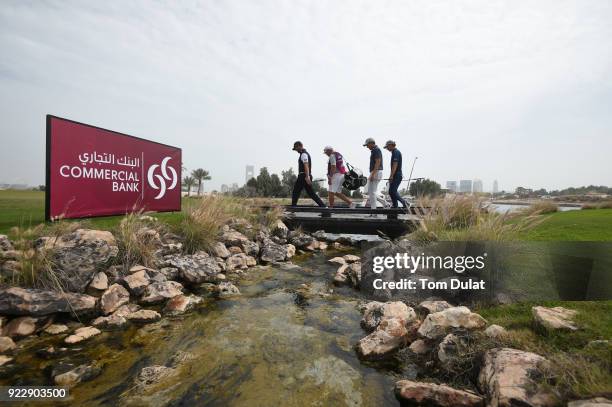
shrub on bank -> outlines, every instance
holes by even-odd
[[[434,241],[502,241],[517,240],[521,233],[537,225],[541,220],[527,217],[518,218],[516,214],[510,212],[502,213],[491,211],[484,207],[482,200],[476,197],[456,196],[451,198],[422,200],[419,204],[426,209],[427,214],[422,220],[418,229],[409,235],[409,239],[423,243]]]

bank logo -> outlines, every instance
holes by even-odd
[[[174,168],[167,165],[171,157],[165,157],[160,164],[155,164],[150,167],[147,173],[147,180],[150,187],[160,191],[155,198],[157,200],[163,198],[167,190],[171,190],[176,187],[178,180],[177,174]],[[158,167],[161,174],[158,174]]]

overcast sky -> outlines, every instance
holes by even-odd
[[[520,185],[553,189],[588,184],[612,184],[612,1],[489,1],[356,1],[184,1],[180,2],[126,1],[2,1],[0,5],[0,182],[20,182],[36,185],[44,182],[45,114],[56,115],[181,147],[186,168],[204,167],[213,175],[205,189],[219,188],[222,183],[244,183],[244,166],[250,164],[277,172],[296,164],[297,155],[290,150],[294,140],[302,140],[313,156],[315,176],[322,176],[326,168],[322,148],[330,143],[356,166],[367,167],[368,151],[360,145],[371,135],[382,145],[386,139],[395,139],[404,157],[404,173],[414,157],[419,156],[414,174],[441,182],[465,178],[481,178],[487,191],[495,178],[506,191]]]

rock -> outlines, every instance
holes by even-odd
[[[346,260],[342,257],[335,257],[330,259],[327,261],[330,263],[341,265],[342,265],[346,264]]]
[[[296,248],[294,245],[290,244],[285,244],[284,246],[286,249],[286,259],[289,259],[296,255]]]
[[[241,244],[242,249],[243,251],[246,255],[254,257],[258,257],[260,250],[260,245],[255,242],[250,241],[246,241]]]
[[[346,254],[348,255],[344,255],[343,258],[347,263],[360,262],[361,258],[359,256],[350,254]]]
[[[8,321],[8,319],[6,317],[2,316],[0,316],[0,331],[5,327]]]
[[[248,261],[247,259],[251,256],[248,256],[244,253],[237,253],[226,259],[226,270],[231,271],[237,269],[248,269]]]
[[[126,325],[127,321],[125,317],[120,315],[112,314],[108,316],[101,316],[97,318],[92,321],[92,325],[97,328],[106,329],[118,329]]]
[[[272,263],[285,261],[287,258],[287,247],[273,242],[270,239],[264,242],[261,252],[261,261],[268,263]]]
[[[169,377],[173,376],[177,373],[175,369],[169,367],[158,365],[154,365],[143,368],[138,375],[136,379],[136,385],[140,387],[147,387],[156,384]]]
[[[52,249],[51,254],[51,260],[59,282],[67,291],[84,292],[95,273],[117,255],[118,251],[116,240],[110,232],[98,230],[80,229],[57,238],[53,237],[41,238],[36,243],[40,250]]]
[[[388,318],[400,318],[404,320],[405,326],[407,322],[416,320],[417,318],[415,311],[410,307],[400,301],[383,303],[374,301],[366,304],[363,317],[361,321],[361,325],[366,331],[370,332],[376,329],[383,319]]]
[[[217,280],[216,276],[221,270],[215,259],[204,252],[198,252],[192,255],[173,255],[164,257],[167,265],[177,268],[182,279],[182,280],[191,285],[200,284],[206,282],[214,282]]]
[[[493,324],[486,328],[484,332],[486,336],[493,339],[500,338],[506,335],[507,335],[507,330],[501,326]]]
[[[348,272],[348,276],[351,283],[353,287],[358,289],[360,287],[361,279],[361,263],[359,262],[355,262],[350,264],[349,265]]]
[[[138,304],[129,303],[124,305],[123,305],[118,308],[114,311],[112,315],[117,316],[124,317],[124,318],[129,314],[133,313],[137,311],[141,308]]]
[[[157,321],[161,319],[161,315],[156,311],[145,309],[143,309],[138,311],[127,314],[125,318],[132,322],[139,323],[149,323]]]
[[[612,407],[612,400],[602,397],[596,397],[591,399],[577,400],[568,402],[567,407]]]
[[[64,341],[68,344],[73,344],[78,343],[97,335],[102,332],[98,329],[91,326],[87,326],[76,329],[74,333],[66,338]]]
[[[422,355],[427,353],[431,350],[431,346],[428,345],[427,342],[421,339],[419,339],[414,341],[409,345],[409,349],[413,352],[418,355]]]
[[[14,342],[10,337],[6,336],[0,336],[0,353],[3,353],[12,350],[16,348],[16,346]]]
[[[565,307],[559,307],[549,308],[540,306],[532,307],[532,315],[537,326],[545,329],[556,330],[576,330],[578,329],[573,319],[577,315],[577,311],[564,308]]]
[[[538,386],[536,378],[542,374],[542,370],[547,364],[547,360],[542,356],[532,353],[509,348],[496,348],[487,351],[484,356],[484,360],[478,378],[479,389],[487,396],[490,406],[552,406],[557,404],[553,397]]]
[[[438,312],[427,315],[417,332],[423,337],[430,339],[436,339],[444,336],[454,329],[460,328],[469,330],[485,328],[487,321],[479,315],[470,311],[467,307],[463,306],[454,307]]]
[[[5,355],[0,355],[0,367],[10,363],[13,361],[13,358],[10,357]]]
[[[52,314],[61,312],[82,314],[93,312],[96,307],[96,298],[89,295],[65,292],[60,292],[35,289],[29,289],[17,287],[12,287],[0,291],[0,314],[9,315],[26,315],[39,316]]]
[[[231,256],[232,255],[242,253],[243,253],[242,249],[240,247],[236,246],[230,246],[228,250]]]
[[[452,333],[445,336],[438,346],[438,353],[437,351],[438,360],[440,361],[442,366],[448,369],[453,365],[453,359],[457,357],[461,353],[460,348],[465,345],[465,341],[460,337]]]
[[[405,326],[404,320],[400,318],[386,318],[381,321],[376,330],[360,340],[357,345],[357,351],[360,356],[367,359],[376,359],[384,357],[407,344],[409,333]]]
[[[282,239],[286,239],[289,233],[289,230],[287,226],[279,219],[276,223],[271,229],[271,231],[273,235]]]
[[[224,232],[220,239],[226,246],[237,246],[242,247],[242,243],[249,242],[249,239],[243,234],[237,231],[231,229]]]
[[[422,302],[418,305],[417,309],[425,314],[436,313],[434,312],[439,312],[452,307],[448,302],[445,301],[427,300]]]
[[[166,303],[163,313],[171,315],[181,314],[193,308],[197,304],[201,302],[200,298],[192,295],[192,296],[179,295],[172,298]]]
[[[139,270],[123,278],[121,282],[123,286],[127,288],[131,295],[137,297],[141,296],[144,292],[146,288],[151,282],[146,270]]]
[[[328,248],[328,244],[326,242],[320,241],[318,243],[318,249],[322,251],[327,250]]]
[[[37,319],[30,317],[18,317],[11,320],[6,326],[3,330],[3,335],[8,336],[12,338],[19,337],[23,337],[31,335],[35,333],[37,329]]]
[[[54,377],[54,381],[56,385],[70,388],[75,386],[79,383],[91,380],[99,375],[101,371],[101,368],[96,366],[81,365],[67,372],[58,375]]]
[[[294,245],[297,249],[308,250],[315,250],[313,245],[316,240],[311,236],[304,234],[298,234],[289,238],[289,242]]]
[[[56,335],[67,332],[69,330],[68,326],[67,326],[63,324],[52,324],[50,325],[44,329],[44,332],[51,335]]]
[[[342,264],[337,270],[333,280],[334,284],[338,285],[342,285],[346,284],[349,280],[349,264]]]
[[[94,276],[90,284],[89,283],[88,291],[91,293],[96,294],[102,291],[105,291],[108,287],[108,279],[107,275],[103,272],[97,272]]]
[[[10,251],[14,250],[13,246],[9,239],[6,235],[1,235],[0,233],[0,250],[1,252]]]
[[[164,267],[159,270],[160,273],[166,277],[166,280],[177,280],[179,277],[179,271],[177,268],[169,267]]]
[[[146,287],[144,295],[140,301],[146,304],[153,304],[162,302],[166,300],[182,294],[183,287],[180,283],[173,281],[167,281],[163,282],[159,282],[151,284]]]
[[[230,253],[226,247],[222,242],[216,242],[211,249],[211,254],[216,257],[221,257],[219,258],[225,259],[229,257]]]
[[[472,392],[464,390],[458,390],[446,385],[440,385],[432,383],[416,382],[408,380],[401,380],[396,383],[395,388],[395,394],[397,398],[403,405],[412,406],[420,406],[461,407],[469,407],[484,406],[484,401],[482,397]]]
[[[122,286],[115,283],[108,288],[101,297],[100,302],[101,311],[105,316],[113,312],[121,306],[129,302],[130,295],[128,291]]]
[[[239,290],[234,284],[227,282],[222,282],[218,284],[216,288],[216,292],[219,297],[228,297],[237,295],[241,295]]]

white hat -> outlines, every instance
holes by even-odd
[[[331,151],[333,150],[332,146],[328,145],[326,146],[325,146],[323,150],[324,152],[327,151]]]

